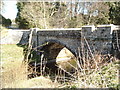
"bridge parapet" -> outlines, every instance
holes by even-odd
[[[33,48],[36,47],[37,47],[36,50],[38,56],[44,56],[45,60],[53,62],[49,64],[45,64],[50,68],[51,68],[55,69],[56,64],[56,60],[57,56],[61,50],[65,47],[73,53],[76,57],[80,56],[81,58],[82,56],[84,57],[86,53],[92,57],[93,54],[101,54],[105,55],[106,54],[111,54],[112,50],[116,50],[115,52],[119,51],[120,50],[119,45],[120,47],[120,41],[118,41],[120,35],[119,35],[120,33],[118,33],[120,30],[112,27],[112,25],[100,25],[102,26],[97,26],[96,29],[93,25],[92,27],[85,27],[74,29],[34,29],[36,28],[31,29],[32,39],[32,44]],[[115,47],[113,49],[113,42]],[[42,58],[39,58],[39,62],[40,60]],[[54,60],[54,62],[51,61]],[[90,54],[91,52],[92,54]],[[117,41],[114,41],[115,40]]]
[[[62,28],[46,29],[40,29],[36,28],[30,29],[33,31],[32,35],[33,47],[37,47],[44,44],[44,43],[49,42],[55,42],[60,44],[66,47],[75,54],[78,53],[78,48],[82,49],[81,48],[81,43],[86,43],[85,39],[86,39],[90,47],[90,48],[93,52],[96,51],[96,52],[99,51],[101,53],[105,54],[110,53],[112,49],[117,50],[115,51],[116,53],[119,49],[120,45],[120,37],[119,33],[120,31],[120,27],[119,25],[115,25],[111,24],[109,25],[99,25],[95,27],[94,25],[84,26],[81,28],[70,28],[66,29]],[[29,39],[29,36],[31,31],[29,30],[9,30],[9,35],[1,40],[1,44],[27,44]],[[85,46],[86,48],[89,46]]]
[[[61,29],[38,29],[34,32],[36,32],[35,36],[36,34],[36,39],[34,39],[34,42],[37,43],[35,46],[39,46],[45,43],[46,42],[51,42],[51,41],[59,43],[65,46],[75,53],[78,52],[78,48],[81,48],[81,43],[86,43],[86,40],[85,42],[84,37],[87,41],[89,45],[91,50],[94,52],[96,51],[97,53],[99,50],[99,53],[106,54],[110,54],[112,50],[113,39],[113,35],[112,34],[114,30],[118,30],[119,30],[118,26],[111,24],[109,25],[98,25],[96,28],[94,25],[84,26],[81,28],[77,28],[63,29],[59,28]],[[84,46],[87,47],[89,46]],[[117,26],[117,29],[116,28]]]
[[[8,32],[7,35],[5,37],[1,38],[0,43],[1,44],[22,44],[23,45],[28,43],[29,38],[30,30],[21,30],[23,29],[17,30],[18,29],[14,30],[10,29],[6,31]]]
[[[68,30],[70,31],[66,30],[57,30],[55,31],[38,31],[38,35],[43,36],[52,36],[60,38],[62,37],[67,38],[80,38],[81,37],[80,34],[80,30]]]
[[[90,25],[82,27],[82,36],[84,36],[87,40],[92,50],[94,50],[93,53],[94,51],[99,52],[103,54],[110,54],[112,52],[112,48],[113,42],[114,41],[113,38],[113,32],[120,30],[120,27],[117,25],[109,24],[111,25],[99,25],[96,27],[92,25]]]

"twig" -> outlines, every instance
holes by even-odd
[[[92,52],[88,43],[85,37],[84,38],[84,39],[87,45],[92,57],[95,63],[97,68],[98,68],[98,66],[93,54],[92,53]]]

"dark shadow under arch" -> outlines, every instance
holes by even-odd
[[[71,54],[72,52],[74,56],[75,54],[65,45],[63,44],[58,41],[54,40],[48,40],[46,42],[45,40],[42,44],[43,46],[44,47],[38,48],[43,52],[40,54],[44,56],[44,60],[48,61],[47,62],[46,64],[46,68],[47,68],[53,72],[57,72],[55,71],[59,68],[56,66],[56,58],[61,50],[65,47],[70,51],[71,51]]]
[[[49,44],[55,43],[60,45],[58,46],[62,46],[61,49],[65,47],[72,53],[73,53],[74,56],[76,56],[76,52],[71,50],[69,46],[66,46],[66,44],[59,42],[61,41],[50,39],[51,40],[47,40],[43,42],[42,43],[43,46],[38,49],[43,50],[43,48],[49,46]]]
[[[56,58],[60,52],[64,47],[66,48],[75,56],[74,52],[73,54],[74,51],[71,51],[71,49],[59,41],[57,40],[48,40],[44,41],[37,47],[36,48],[34,51],[33,58],[34,59],[33,62],[30,63],[30,66],[35,67],[35,66],[36,65],[36,69],[37,70],[33,70],[33,71],[37,71],[38,75],[37,73],[38,76],[41,75],[41,68],[42,70],[42,75],[53,75],[53,76],[57,74],[58,74],[58,70],[60,70],[56,62]],[[65,75],[69,76],[67,73],[62,70],[61,71],[62,73],[66,73]],[[29,76],[30,78],[33,77],[34,74],[30,74]],[[42,67],[41,64],[41,57],[43,57],[42,60]],[[38,63],[36,64],[35,63],[35,61],[37,61],[36,63]]]

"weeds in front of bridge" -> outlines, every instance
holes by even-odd
[[[94,64],[94,62],[90,63],[90,61],[86,61],[86,59],[84,65],[83,63],[83,68],[79,71],[81,72],[77,72],[77,75],[78,77],[75,83],[75,86],[81,88],[110,88],[110,87],[114,88],[117,87],[115,88],[119,87],[117,86],[119,83],[119,76],[118,78],[119,72],[119,61],[116,60],[112,58],[112,60],[108,59],[110,58],[105,57],[103,58],[95,59],[97,62],[97,66],[98,64],[97,68]],[[100,55],[101,56],[96,56],[97,58],[102,56]]]
[[[67,62],[67,64],[68,64],[72,67],[74,72],[70,72],[61,67],[58,67],[58,69],[56,73],[52,73],[51,75],[51,70],[50,72],[48,68],[47,70],[47,74],[45,71],[46,65],[45,67],[46,61],[47,60],[44,60],[43,56],[39,57],[40,64],[35,61],[35,62],[30,68],[29,66],[29,70],[31,74],[29,74],[30,76],[28,77],[34,78],[40,76],[46,76],[52,79],[53,82],[57,82],[61,84],[62,84],[61,88],[95,88],[119,88],[119,69],[120,69],[119,64],[119,60],[118,60],[114,57],[108,54],[106,55],[102,55],[97,53],[93,54],[88,43],[87,42],[85,38],[84,39],[87,45],[88,49],[84,51],[84,47],[83,49],[82,47],[83,51],[82,53],[79,49],[79,52],[81,52],[77,58],[76,63],[77,63],[77,67],[74,67],[71,63]],[[32,49],[32,52],[36,51],[38,47],[34,47],[36,48]],[[30,51],[29,55],[31,53]],[[28,58],[28,55],[27,56]]]
[[[30,63],[23,63],[23,47],[22,49],[19,45],[19,47],[16,45],[11,44],[9,45],[1,45],[1,54],[0,71],[1,69],[0,74],[1,72],[0,77],[0,89],[5,88],[46,88],[44,87],[49,88],[54,88],[58,86],[58,84],[57,83],[53,83],[48,77],[44,77],[42,76],[30,79],[28,79],[28,74],[29,76],[30,72],[28,72],[28,64]]]
[[[57,68],[59,69],[56,74],[51,74],[51,71],[48,71],[47,76],[52,79],[53,82],[57,82],[61,84],[60,87],[63,88],[119,88],[119,68],[120,70],[119,64],[120,64],[119,60],[112,56],[108,54],[109,55],[94,54],[91,58],[91,54],[88,53],[90,52],[85,52],[88,54],[84,54],[84,57],[78,56],[78,57],[76,61],[77,65],[77,67],[74,67],[71,63],[67,62],[73,69],[74,73],[73,71],[72,73],[68,71],[63,68],[59,67]],[[45,70],[45,65],[44,68],[40,66],[43,64],[42,62],[38,64],[37,63],[30,67],[32,71],[31,72],[34,76],[31,77],[37,77],[43,75],[43,76],[46,75]],[[41,61],[42,59],[44,63],[43,57],[41,57]]]
[[[32,88],[30,87],[39,88],[62,88],[110,88],[110,87],[114,88],[118,88],[120,87],[119,82],[119,75],[120,65],[120,61],[118,60],[114,57],[110,55],[104,55],[104,56],[100,54],[92,55],[94,56],[94,60],[91,56],[92,53],[86,52],[88,54],[84,54],[84,57],[82,57],[83,55],[78,56],[77,61],[76,59],[77,67],[74,67],[71,63],[67,62],[70,66],[74,69],[72,73],[64,69],[59,67],[58,69],[59,69],[57,73],[55,74],[51,73],[51,71],[48,71],[47,75],[44,71],[45,66],[41,67],[41,65],[44,63],[40,63],[38,64],[37,62],[32,65],[32,67],[28,67],[26,66],[29,64],[28,62],[22,65],[21,65],[23,57],[21,48],[16,47],[16,45],[3,45],[2,52],[2,64],[3,62],[2,69],[2,87],[9,88]],[[29,78],[29,79],[25,76],[32,74],[33,74],[33,78]],[[45,61],[42,56],[40,59],[41,61],[45,63]],[[28,73],[28,70],[27,72],[28,68],[30,69]],[[35,48],[33,51],[36,50]],[[28,58],[31,59],[31,58],[32,57]]]
[[[58,76],[57,74],[56,80],[58,80],[58,82],[63,82],[61,83],[65,86],[62,87],[75,88],[116,88],[116,89],[120,87],[119,82],[119,71],[120,67],[119,66],[120,62],[116,58],[110,57],[112,58],[108,58],[108,56],[104,56],[99,55],[95,56],[98,67],[97,65],[97,68],[93,61],[91,64],[90,60],[91,62],[92,60],[91,61],[90,59],[82,63],[82,66],[81,64],[80,66],[78,62],[78,68],[77,69],[73,67],[75,71],[74,73],[67,72],[67,71],[62,68],[59,68],[63,71],[68,73],[69,77],[66,77],[66,76],[62,74],[60,77],[60,73]],[[69,61],[68,63],[70,64]]]
[[[119,68],[120,63],[117,59],[108,55],[106,56],[98,55],[94,56],[95,59],[97,63],[98,67],[94,64],[94,60],[90,59],[90,55],[89,58],[89,59],[82,58],[84,59],[83,62],[79,63],[77,68],[73,67],[75,71],[74,73],[71,73],[67,71],[62,68],[59,68],[59,70],[58,74],[54,75],[54,76],[49,73],[45,76],[44,77],[42,76],[41,75],[41,71],[39,71],[39,75],[41,76],[36,76],[38,72],[33,71],[29,72],[25,70],[27,70],[26,65],[24,66],[25,65],[21,66],[22,62],[21,62],[23,58],[22,54],[22,50],[21,48],[16,46],[17,45],[2,45],[2,65],[1,69],[2,77],[2,87],[5,88],[32,88],[30,87],[39,88],[61,88],[105,88],[112,87],[119,88],[119,85],[117,85],[119,82],[119,72],[120,66]],[[31,73],[34,73],[34,78],[29,79],[28,80],[26,76]],[[37,70],[37,63],[36,66],[32,67],[32,69],[36,67]],[[42,71],[42,74],[45,75],[44,71]],[[65,74],[66,72],[68,75],[67,77]],[[79,61],[80,59],[76,60]]]
[[[26,68],[23,64],[22,66],[23,54],[23,48],[19,47],[16,45],[11,44],[9,45],[1,45],[1,63],[0,68],[1,72],[0,76],[1,82],[1,86],[0,88],[15,88],[19,87],[16,85],[20,85],[17,83],[23,82],[21,81],[27,80],[27,75]]]

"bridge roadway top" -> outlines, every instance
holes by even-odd
[[[33,29],[35,28],[31,29],[34,31],[34,35],[36,35],[36,34],[40,37],[44,36],[45,37],[56,37],[59,38],[57,37],[68,38],[76,38],[76,39],[81,37],[81,28],[64,28],[66,29],[62,28],[50,29]]]
[[[69,31],[74,30],[81,30],[83,28],[55,28],[51,29],[53,28],[49,29],[37,29],[35,28],[38,32],[39,31],[67,31],[71,30]],[[33,28],[33,29],[34,29],[34,28]]]

